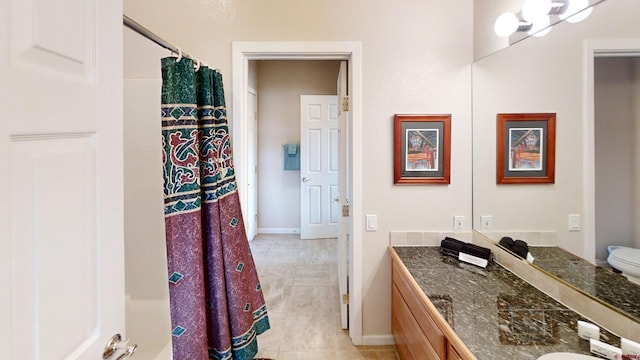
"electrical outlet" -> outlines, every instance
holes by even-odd
[[[481,230],[486,231],[490,231],[492,228],[492,216],[488,215],[485,215],[480,217]]]
[[[580,231],[581,227],[581,222],[580,215],[578,214],[569,214],[568,217],[568,230],[571,231]]]
[[[460,231],[464,230],[465,216],[454,216],[454,230],[456,231]]]

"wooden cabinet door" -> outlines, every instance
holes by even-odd
[[[392,331],[396,345],[397,350],[402,360],[419,360],[432,359],[437,360],[442,359],[432,346],[416,321],[399,291],[394,284],[392,292]]]

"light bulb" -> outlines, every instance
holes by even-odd
[[[535,23],[537,19],[548,15],[552,7],[551,0],[526,0],[524,4],[522,9],[522,13],[523,19],[531,23]]]
[[[564,20],[581,11],[587,8],[589,4],[589,0],[570,0],[566,10],[561,14],[559,15],[560,19]]]
[[[505,12],[498,17],[494,25],[494,30],[497,35],[501,37],[506,37],[511,35],[517,30],[519,22],[515,14],[509,12]]]
[[[531,28],[527,33],[528,35],[532,35],[537,37],[541,37],[546,35],[547,34],[551,31],[550,20],[549,16],[544,16],[546,17],[539,17],[533,24]]]

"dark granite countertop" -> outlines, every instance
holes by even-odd
[[[612,269],[594,265],[558,247],[533,247],[529,250],[535,258],[534,265],[540,269],[565,281],[574,287],[590,295],[604,303],[614,308],[623,314],[640,322],[640,285],[631,282],[623,275],[614,273]]]
[[[589,342],[579,338],[577,334],[577,321],[586,319],[543,293],[496,263],[492,263],[485,269],[440,254],[439,247],[393,247],[397,254],[416,281],[457,334],[478,359],[536,359],[543,354],[564,351],[585,354],[589,354]],[[602,340],[619,347],[619,338],[603,329],[601,329]]]

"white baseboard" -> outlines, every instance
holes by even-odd
[[[394,341],[392,333],[388,335],[363,335],[362,338],[362,345],[376,346],[389,345],[394,345]]]
[[[300,228],[258,228],[257,231],[258,234],[299,234],[300,232]]]

